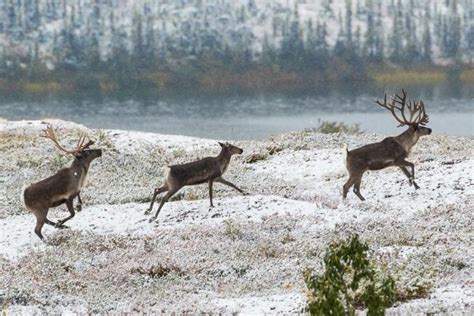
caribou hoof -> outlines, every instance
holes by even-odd
[[[55,228],[60,229],[64,229],[69,228],[69,227],[63,224],[63,223],[59,221],[59,223],[58,221],[55,225]]]
[[[155,221],[156,219],[156,217],[153,217],[149,219],[149,223],[151,223]]]
[[[144,216],[145,215],[151,214],[150,213],[152,209],[148,208],[150,209],[148,209],[144,212]]]
[[[82,204],[78,204],[76,208],[77,213],[78,212],[81,212],[82,210]]]

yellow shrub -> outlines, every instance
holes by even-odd
[[[460,77],[460,79],[464,82],[474,82],[474,69],[469,69],[464,71],[463,71]]]
[[[445,72],[439,69],[427,70],[415,70],[397,69],[381,72],[376,72],[371,74],[372,77],[377,84],[430,84],[434,84],[443,82],[447,80],[447,76]]]
[[[45,82],[43,83],[24,83],[22,86],[22,90],[27,93],[38,93],[36,94],[45,93],[56,93],[61,91],[63,87],[59,83],[55,82]]]

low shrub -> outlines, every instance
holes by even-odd
[[[319,126],[313,131],[326,134],[338,133],[353,134],[359,134],[363,132],[360,128],[359,124],[351,125],[342,122],[322,121]]]
[[[304,271],[304,279],[309,291],[308,295],[307,308],[311,315],[355,315],[356,309],[367,309],[367,315],[383,315],[386,308],[390,307],[395,302],[395,282],[390,276],[383,278],[378,277],[374,264],[367,257],[368,246],[359,240],[359,236],[355,235],[348,240],[334,243],[329,246],[324,258],[325,270],[323,274],[315,276],[311,270]]]
[[[131,273],[135,273],[148,276],[152,278],[160,278],[164,277],[173,272],[179,274],[177,275],[182,275],[182,271],[178,267],[174,266],[167,267],[160,264],[158,265],[153,265],[147,268],[140,267],[136,267],[131,269]]]

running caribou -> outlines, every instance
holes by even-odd
[[[160,211],[165,203],[177,192],[184,186],[202,184],[207,182],[209,187],[210,206],[213,207],[213,183],[216,182],[229,186],[241,193],[245,195],[245,192],[232,183],[222,178],[229,165],[232,155],[238,154],[242,154],[243,150],[240,148],[228,143],[219,143],[221,150],[217,157],[206,157],[200,160],[180,165],[173,165],[166,168],[165,179],[164,184],[160,187],[155,189],[150,206],[145,213],[145,215],[149,214],[152,210],[157,195],[163,192],[167,192],[163,198],[156,213],[150,220],[151,223],[157,218]]]
[[[56,174],[36,183],[30,185],[22,192],[24,204],[36,217],[36,223],[35,232],[39,238],[43,240],[43,236],[41,232],[42,228],[45,223],[53,226],[57,228],[67,228],[64,223],[74,217],[75,213],[73,205],[73,201],[77,196],[78,200],[77,211],[80,211],[82,207],[82,202],[80,194],[86,183],[86,178],[89,168],[91,162],[102,155],[101,149],[89,149],[89,147],[95,143],[82,133],[75,148],[67,149],[60,144],[51,125],[48,124],[42,136],[51,140],[57,148],[63,152],[74,156],[74,160],[70,167],[59,170]],[[49,208],[58,206],[65,203],[70,214],[69,216],[54,223],[47,218]]]
[[[361,180],[365,171],[370,170],[379,170],[391,166],[397,166],[409,178],[409,184],[414,186],[415,190],[419,188],[415,181],[415,175],[414,164],[406,160],[412,149],[418,141],[421,136],[432,134],[432,129],[423,126],[428,123],[429,119],[425,111],[425,107],[423,101],[412,102],[411,100],[407,101],[407,93],[403,89],[401,96],[397,94],[392,98],[391,102],[387,102],[387,95],[385,94],[383,103],[377,100],[376,103],[390,112],[399,124],[398,127],[407,126],[408,128],[405,132],[395,137],[387,137],[380,142],[367,145],[350,151],[346,148],[346,166],[349,173],[349,178],[343,187],[343,198],[346,198],[349,190],[353,185],[353,191],[361,201],[365,200],[360,191]],[[411,168],[411,174],[407,168]]]

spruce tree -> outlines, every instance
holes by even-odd
[[[432,63],[432,40],[429,23],[425,23],[425,28],[422,39],[422,49],[423,47],[422,56],[423,62],[428,63]]]
[[[416,29],[415,20],[412,15],[407,14],[405,18],[405,23],[406,29],[405,33],[406,35],[406,45],[403,57],[405,64],[414,64],[420,61],[420,53],[417,46],[418,44],[416,33]]]
[[[371,61],[375,58],[376,52],[376,34],[374,16],[374,9],[371,0],[369,0],[367,10],[367,23],[365,37],[364,53],[364,57]]]
[[[355,54],[359,56],[362,56],[362,39],[361,30],[360,26],[357,26],[354,34],[353,43],[353,49]]]
[[[450,10],[446,24],[445,46],[444,50],[446,57],[453,58],[457,57],[460,50],[461,42],[461,18],[459,15],[457,8],[457,0],[452,0],[451,3]]]
[[[332,0],[322,0],[321,7],[322,7],[322,11],[325,15],[332,16],[334,15],[332,8]]]
[[[352,0],[346,0],[346,11],[345,28],[346,46],[350,48],[351,46],[352,48],[352,32],[353,34],[352,27]]]
[[[402,8],[400,0],[399,0],[396,12],[393,16],[392,29],[392,33],[390,37],[390,60],[395,63],[400,63],[402,60],[403,51],[402,34],[402,27],[401,29],[402,21]]]
[[[145,41],[145,56],[146,62],[149,66],[150,67],[154,67],[156,63],[156,44],[154,26],[154,21],[152,15],[148,16],[146,20]]]
[[[382,14],[380,8],[378,9],[377,16],[375,26],[376,31],[375,42],[376,52],[374,61],[378,63],[382,63],[384,61],[385,55],[384,57],[385,45],[384,26],[382,20]]]
[[[294,17],[290,24],[289,30],[283,37],[281,42],[280,55],[281,60],[284,65],[289,69],[294,70],[298,70],[302,69],[303,65],[304,51],[304,44],[300,27],[298,11],[296,9],[294,12]]]
[[[17,23],[17,15],[16,8],[14,0],[7,0],[7,5],[6,10],[7,8],[7,15],[6,13],[7,19],[7,34],[11,32],[16,27]]]
[[[89,19],[86,28],[86,46],[85,50],[87,51],[85,59],[86,59],[87,68],[92,71],[97,71],[100,65],[101,61],[101,55],[98,36],[98,31],[91,28],[92,23]]]
[[[143,28],[142,15],[135,11],[132,21],[132,38],[131,36],[132,44],[132,54],[133,62],[136,67],[140,68],[146,65],[146,60],[145,47],[143,33]]]
[[[467,13],[466,20],[467,26],[465,34],[465,44],[468,56],[469,56],[471,65],[472,65],[474,56],[474,7],[472,7]]]
[[[471,25],[468,30],[466,35],[467,49],[470,59],[471,67],[473,62],[474,56],[474,25]]]
[[[264,66],[269,67],[273,69],[275,68],[278,62],[276,49],[270,41],[267,34],[265,33],[263,38],[262,45],[260,61]]]

